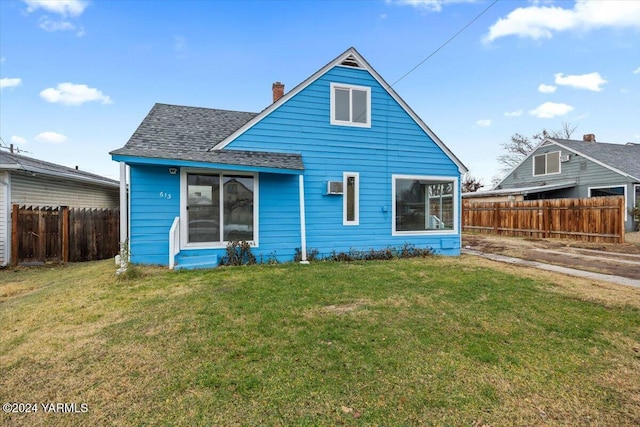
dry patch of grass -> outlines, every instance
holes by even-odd
[[[490,260],[476,256],[462,255],[465,265],[471,265],[483,268],[490,268],[504,273],[516,275],[534,280],[540,280],[552,284],[548,289],[553,292],[609,306],[628,306],[640,308],[640,289],[616,284],[610,282],[576,277],[539,269],[514,265]]]

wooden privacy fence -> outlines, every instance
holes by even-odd
[[[46,207],[20,206],[15,204],[12,210],[12,264],[17,265],[42,264],[48,262],[74,262],[96,260],[114,257],[119,252],[119,209],[84,209],[63,207]]]
[[[481,202],[465,199],[462,204],[462,217],[463,231],[468,231],[509,236],[519,236],[537,238],[561,238],[594,242],[624,243],[624,235],[625,201],[623,196],[612,196],[575,199],[556,199],[504,202]]]

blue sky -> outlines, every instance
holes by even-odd
[[[490,0],[249,1],[1,0],[0,5],[0,134],[5,144],[13,144],[28,155],[118,179],[118,167],[107,152],[123,146],[155,102],[257,112],[271,103],[271,83],[281,80],[289,90],[353,45],[389,83],[394,83],[494,2]],[[543,129],[560,129],[564,121],[578,127],[573,137],[580,140],[585,133],[594,133],[598,141],[615,143],[640,142],[640,0],[536,1],[498,1],[456,38],[393,87],[439,137],[488,187],[493,176],[502,176],[496,157],[502,153],[501,144],[516,132],[529,136]]]

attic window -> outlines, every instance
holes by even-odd
[[[560,151],[552,152],[540,155],[534,156],[533,161],[533,176],[555,174],[560,173]]]
[[[356,68],[363,68],[359,61],[352,55],[350,55],[342,61],[340,65]]]
[[[330,91],[330,124],[335,125],[365,127],[371,127],[371,87],[356,86],[331,83]]]

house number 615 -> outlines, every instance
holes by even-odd
[[[159,195],[160,198],[163,198],[168,200],[172,198],[171,194],[170,193],[160,192]]]

